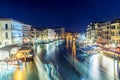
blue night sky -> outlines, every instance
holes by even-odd
[[[24,22],[24,23],[32,25],[34,27],[46,27],[46,26],[51,27],[55,27],[64,26],[67,31],[80,32],[84,32],[86,29],[87,25],[91,22],[111,20],[116,18],[120,18],[120,0],[0,0],[0,16],[3,17],[11,18]]]

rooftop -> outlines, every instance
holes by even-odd
[[[19,21],[18,21],[14,19],[8,18],[0,17],[0,21],[13,21],[18,22],[22,24],[24,23]]]

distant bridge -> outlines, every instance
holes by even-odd
[[[68,32],[66,33],[65,34],[65,38],[67,42],[71,42],[75,41],[77,37],[77,33],[72,33]]]
[[[68,46],[71,46],[72,50],[71,48],[72,56],[75,60],[76,58],[76,43],[75,45],[77,37],[77,33],[66,33],[65,38],[66,42],[66,46],[68,49]]]

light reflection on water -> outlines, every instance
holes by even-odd
[[[75,42],[73,42],[72,47],[72,55],[75,60],[76,58],[76,47]]]
[[[97,55],[95,55],[91,57],[89,67],[89,78],[92,80],[99,80],[100,78],[99,63],[99,61]]]
[[[0,62],[0,80],[35,80],[33,79],[38,80],[38,75],[37,77],[38,74],[37,73],[35,64],[32,62],[28,62],[24,63],[20,66],[11,64],[12,65],[5,63],[7,62]]]
[[[26,80],[26,69],[25,68],[21,70],[19,69],[17,69],[14,74],[13,80]]]
[[[89,59],[86,61],[85,61],[87,65],[85,65],[81,59],[78,60],[78,57],[76,55],[76,46],[74,42],[70,44],[67,44],[65,45],[68,50],[70,50],[69,53],[70,51],[70,55],[72,55],[72,59],[73,58],[75,62],[77,61],[79,62],[73,64],[73,66],[77,67],[77,70],[84,71],[85,71],[85,70],[79,70],[82,69],[86,69],[86,71],[86,72],[80,72],[84,74],[82,75],[86,75],[83,77],[81,75],[80,78],[76,78],[80,76],[78,75],[77,75],[74,73],[78,71],[73,70],[72,68],[68,68],[67,64],[68,65],[69,63],[65,62],[67,63],[61,62],[62,60],[63,62],[62,57],[60,61],[56,61],[58,59],[54,59],[58,56],[56,56],[58,53],[56,51],[56,44],[46,44],[45,47],[46,45],[45,49],[47,50],[45,57],[46,58],[48,59],[48,62],[52,61],[57,63],[59,65],[56,65],[60,68],[58,69],[62,69],[58,72],[62,71],[60,72],[64,71],[62,72],[66,74],[63,75],[62,73],[60,74],[64,77],[63,78],[71,80],[82,80],[80,79],[87,80],[114,80],[116,77],[116,80],[119,80],[119,74],[118,74],[120,70],[119,64],[120,64],[117,60],[115,60],[112,58],[107,57],[101,54],[97,54],[86,57]],[[65,52],[66,55],[67,53],[66,51],[62,51],[64,52],[60,53],[61,54],[64,53]],[[82,56],[81,58],[87,58],[83,56]],[[79,63],[80,65],[81,66],[77,66]],[[81,65],[84,65],[83,68]],[[82,55],[84,54],[80,54],[78,55]],[[87,75],[85,74],[83,73],[87,73]],[[71,67],[70,65],[69,67]],[[67,67],[67,69],[65,68]]]
[[[112,59],[114,58],[110,58],[106,56],[99,54],[97,54],[90,57],[89,65],[88,70],[89,68],[89,74],[87,75],[89,75],[88,79],[93,80],[116,80],[114,79],[119,80],[119,71],[120,67],[119,66],[120,62],[117,62],[119,61]]]
[[[15,72],[15,66],[13,65],[9,65],[5,62],[1,61],[0,64],[0,80],[5,80],[9,79],[12,80],[11,75],[12,77],[14,70]]]
[[[84,66],[87,68],[86,72],[88,72],[88,75],[85,79],[85,75],[83,78],[82,76],[81,79],[86,80],[86,79],[89,80],[119,80],[120,74],[120,63],[119,61],[112,58],[110,58],[104,55],[100,54],[94,54],[96,55],[91,55],[89,58],[88,56],[89,60],[90,61],[84,61],[88,64]],[[78,60],[73,57],[76,57],[76,48],[74,43],[73,41],[72,50],[72,55],[74,62],[78,61],[83,62],[80,60]],[[82,63],[74,63],[73,66],[77,65],[75,66],[79,67],[78,66],[80,64]],[[81,67],[80,67],[78,68],[81,69],[85,69]],[[72,46],[70,46],[67,44],[67,49],[68,47],[68,46],[70,47]],[[75,67],[77,71],[79,69],[77,68]],[[83,54],[78,54],[81,55]],[[82,74],[84,75],[86,74]]]
[[[38,80],[38,74],[37,74],[37,70],[34,62],[27,62],[27,63],[23,63],[22,67],[20,69],[16,69],[16,73],[14,73],[14,77],[15,77],[14,80]],[[18,75],[20,76],[23,77],[20,79],[17,78]],[[19,74],[17,75],[17,74]],[[15,76],[16,76],[16,77]]]
[[[119,65],[120,63],[118,60],[114,60],[113,58],[110,58],[106,56],[102,56],[101,61],[101,67],[106,73],[108,75],[111,77],[115,77],[115,78],[119,79],[119,70],[118,70],[120,67]]]

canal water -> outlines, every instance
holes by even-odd
[[[37,72],[37,69],[34,62],[26,62],[21,64],[21,66],[15,65],[17,64],[11,64],[13,63],[9,64],[5,62],[0,62],[0,80],[39,80]]]
[[[54,70],[53,74],[51,74],[51,68],[48,72],[48,73],[50,80],[54,80],[56,79],[52,76],[56,76],[58,80],[119,80],[120,72],[119,61],[116,60],[112,58],[110,58],[102,54],[99,54],[97,53],[93,55],[89,55],[76,50],[76,46],[75,43],[68,44],[64,44],[64,42],[58,41],[59,42],[55,42],[47,44],[36,45],[36,51],[39,56],[39,58],[42,62],[42,63],[46,65],[53,64]]]
[[[64,41],[56,41],[56,42],[45,44],[35,44],[35,51],[38,56],[38,58],[41,62],[41,64],[37,67],[45,67],[40,69],[44,69],[46,72],[46,74],[41,74],[37,74],[39,73],[34,62],[28,62],[21,64],[20,68],[16,65],[10,64],[5,63],[7,62],[0,62],[0,80],[39,80],[40,77],[44,80],[45,75],[47,75],[48,78],[45,80],[119,80],[120,74],[120,64],[119,60],[116,60],[112,58],[110,58],[102,54],[99,54],[97,53],[93,55],[89,55],[76,50],[76,46],[74,42],[69,44],[64,43]],[[41,71],[43,70],[39,70]],[[39,75],[43,75],[41,76]]]

